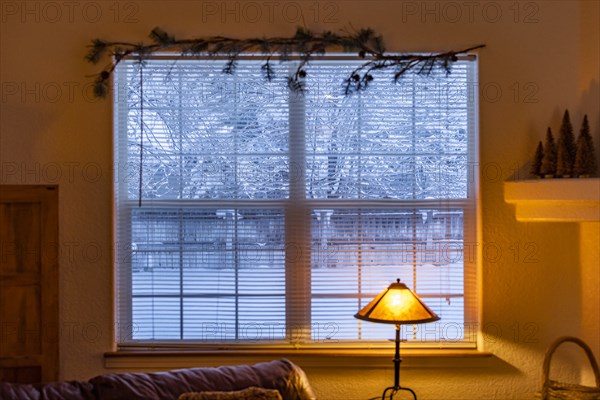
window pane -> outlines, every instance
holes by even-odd
[[[285,86],[284,76],[266,83],[260,72],[260,64],[250,63],[233,75],[222,74],[222,62],[153,62],[144,67],[143,102],[140,101],[139,66],[131,64],[128,75],[129,83],[127,122],[127,150],[130,157],[128,165],[128,191],[130,199],[138,199],[140,149],[143,148],[143,199],[204,199],[283,198],[287,197],[288,169],[285,156],[288,150],[288,94],[280,88]]]
[[[308,91],[306,100],[307,146],[307,194],[309,198],[362,199],[402,199],[467,198],[467,184],[468,124],[466,101],[469,93],[465,67],[454,68],[451,78],[439,73],[426,77],[410,73],[397,84],[390,83],[388,72],[372,73],[375,77],[368,90],[352,96],[345,96],[339,77],[349,75],[355,67],[332,62],[313,65],[308,69],[307,80]]]
[[[464,293],[463,258],[463,212],[459,209],[318,209],[313,211],[311,222],[312,230],[312,323],[317,326],[333,325],[337,331],[335,339],[386,339],[390,334],[389,329],[370,326],[375,324],[356,320],[352,316],[398,277],[421,297],[441,318],[437,327],[428,327],[440,337],[446,323],[464,325],[463,300]],[[421,340],[415,336],[407,339]]]
[[[277,210],[203,208],[149,209],[132,209],[132,233],[134,253],[132,268],[133,325],[140,328],[134,333],[134,339],[163,339],[240,340],[246,331],[261,326],[285,321],[285,268],[283,211]]]

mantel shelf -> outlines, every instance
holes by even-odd
[[[600,178],[581,178],[577,179],[547,179],[516,181],[508,181],[504,183],[504,195],[506,203],[516,204],[516,218],[520,221],[563,222],[589,222],[600,221]]]

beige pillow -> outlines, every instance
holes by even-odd
[[[250,387],[245,389],[237,391],[231,391],[227,392],[223,391],[197,392],[184,393],[179,396],[178,400],[283,400],[280,394],[277,390],[271,389],[267,389],[255,387]]]

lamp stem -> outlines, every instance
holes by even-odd
[[[401,360],[400,355],[400,325],[396,324],[395,347],[395,356],[393,360],[394,362],[394,387],[397,391],[400,387],[399,380],[400,364]]]
[[[413,400],[417,400],[416,393],[412,389],[400,386],[399,380],[400,364],[401,360],[400,355],[400,325],[396,323],[395,353],[395,356],[393,360],[394,364],[394,386],[389,387],[385,389],[382,395],[382,400],[393,400],[394,396],[397,392],[402,390],[410,392],[413,397]]]

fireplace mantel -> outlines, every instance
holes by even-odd
[[[580,178],[576,179],[546,179],[515,181],[508,181],[504,183],[504,197],[506,202],[516,206],[516,220],[521,221],[558,222],[595,222],[600,221],[600,178]]]

